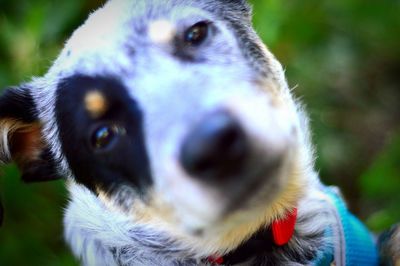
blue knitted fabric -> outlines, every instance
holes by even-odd
[[[374,239],[366,227],[352,214],[348,210],[342,199],[330,188],[326,188],[327,193],[333,201],[341,220],[345,243],[345,258],[346,266],[375,266],[379,265],[378,252]],[[338,249],[342,247],[334,247]]]

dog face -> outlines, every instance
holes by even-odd
[[[287,86],[281,66],[261,42],[251,27],[251,10],[244,1],[203,0],[149,1],[113,0],[90,16],[84,25],[76,31],[48,73],[17,89],[7,91],[0,100],[0,110],[2,138],[0,152],[3,161],[15,160],[23,171],[25,181],[48,180],[67,175],[72,182],[88,187],[110,210],[123,213],[137,223],[156,224],[173,234],[189,236],[194,239],[207,239],[228,245],[236,245],[259,227],[282,215],[293,207],[303,192],[306,181],[304,177],[312,162],[309,156],[306,123]]]

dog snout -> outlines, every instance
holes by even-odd
[[[180,152],[180,162],[185,171],[192,176],[203,179],[213,179],[217,181],[230,176],[234,173],[240,170],[244,163],[248,149],[248,144],[245,132],[237,119],[231,113],[224,111],[218,111],[208,115],[196,126],[191,130],[184,140]]]

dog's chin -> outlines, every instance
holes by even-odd
[[[214,197],[209,197],[205,196],[203,200],[212,198],[214,200],[195,206],[188,206],[179,213],[182,230],[187,234],[197,237],[207,236],[210,232],[214,232],[218,228],[222,228],[227,230],[231,230],[239,226],[257,221],[264,220],[267,210],[285,187],[286,180],[282,175],[282,161],[274,162],[274,168],[269,164],[265,165],[257,171],[253,171],[253,176],[245,175],[242,177],[252,181],[244,186],[235,187],[227,185],[215,195],[214,190]]]

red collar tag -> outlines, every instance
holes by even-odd
[[[213,265],[222,265],[224,262],[224,258],[222,257],[215,257],[211,256],[207,258],[207,261]]]
[[[272,223],[272,231],[274,242],[276,245],[281,246],[285,245],[289,242],[293,235],[297,218],[297,208],[295,208],[289,213],[287,215],[284,219],[280,220],[277,220]]]
[[[295,226],[297,218],[297,208],[294,208],[292,211],[287,213],[284,219],[274,221],[271,226],[272,237],[275,245],[279,246],[283,246],[287,244],[290,240],[294,234]],[[225,257],[221,256],[222,257],[214,256],[209,256],[206,260],[213,265],[223,265],[225,262]]]

